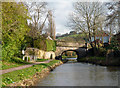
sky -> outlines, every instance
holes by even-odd
[[[68,21],[69,15],[72,11],[73,10],[72,6],[72,2],[70,1],[64,1],[60,2],[50,2],[48,3],[49,7],[53,10],[54,19],[56,27],[56,35],[58,33],[63,34],[68,32],[71,31],[70,28],[69,28],[66,26]]]
[[[56,35],[58,33],[63,34],[68,33],[73,29],[70,29],[70,28],[66,26],[69,18],[69,14],[73,11],[73,5],[72,5],[74,1],[72,0],[67,1],[69,0],[59,0],[61,1],[57,1],[51,2],[53,1],[50,2],[49,0],[48,5],[50,8],[51,10],[52,8],[54,17],[56,28]],[[109,0],[100,0],[100,2],[107,2],[111,0]],[[95,0],[87,0],[87,1],[87,2],[90,1],[90,2],[93,1],[97,1]],[[84,1],[80,0],[78,1],[82,2]],[[86,0],[84,0],[85,2]]]
[[[112,1],[110,0],[19,0],[17,1],[21,1],[36,2],[42,2],[40,1],[48,2],[48,8],[52,9],[53,11],[54,19],[56,27],[56,35],[58,33],[63,34],[68,33],[72,30],[70,28],[66,26],[69,18],[69,14],[73,11],[73,7],[72,6],[73,2],[79,1],[82,2],[90,2],[94,1],[107,2]],[[13,1],[11,0],[3,0],[4,2],[7,1]],[[117,1],[119,0],[115,0],[113,1]]]

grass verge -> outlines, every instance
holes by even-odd
[[[15,71],[7,73],[2,75],[2,86],[6,86],[7,85],[15,82],[19,82],[21,80],[27,79],[31,79],[33,75],[37,72],[40,72],[44,69],[56,63],[59,63],[61,61],[57,60],[52,60],[54,61],[50,61],[49,63],[43,63],[38,65],[34,65],[31,67],[20,70]]]
[[[28,64],[32,64],[29,62],[24,61],[20,58],[16,57],[15,59],[7,60],[2,60],[2,64],[0,70],[8,69],[11,68],[20,66]]]
[[[36,63],[37,62],[41,62],[49,60],[47,59],[37,59]]]
[[[62,56],[62,59],[71,58],[77,58],[77,56]]]

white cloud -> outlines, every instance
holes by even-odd
[[[56,34],[59,33],[61,34],[68,33],[70,30],[65,27],[66,26],[61,25],[57,25],[56,29],[56,31],[57,29]]]
[[[66,0],[55,0],[57,1],[49,2],[49,7],[54,10],[54,15],[55,19],[54,17],[55,21],[56,29],[56,33],[62,33],[62,34],[70,31],[70,29],[64,25],[67,25],[67,20],[68,22],[69,15],[73,10],[72,3],[76,1],[78,1],[83,2],[83,0],[68,0],[70,1]],[[86,1],[87,2],[97,1],[102,2],[107,2],[111,0],[84,0],[84,2]]]
[[[69,14],[72,10],[72,2],[68,1],[70,2],[66,1],[59,2],[61,1],[57,2],[50,2],[49,5],[51,8],[52,9],[54,9],[54,13],[56,28],[56,33],[62,33],[62,34],[70,31],[70,29],[69,29],[65,26],[67,23],[68,18]]]

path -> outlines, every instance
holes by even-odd
[[[0,70],[0,75],[10,72],[14,71],[19,70],[30,67],[33,65],[35,65],[43,63],[48,63],[53,60],[46,60],[48,61],[40,62],[35,62],[31,64],[21,66],[8,69],[2,70]]]

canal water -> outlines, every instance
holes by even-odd
[[[39,82],[35,85],[38,86],[118,86],[118,83],[120,83],[118,80],[120,77],[118,77],[118,72],[120,71],[118,67],[108,67],[95,65],[84,63],[80,63],[72,61],[70,61],[60,66],[56,67],[56,69],[55,69],[46,77],[41,81],[37,81]],[[74,57],[73,59],[75,59]]]

